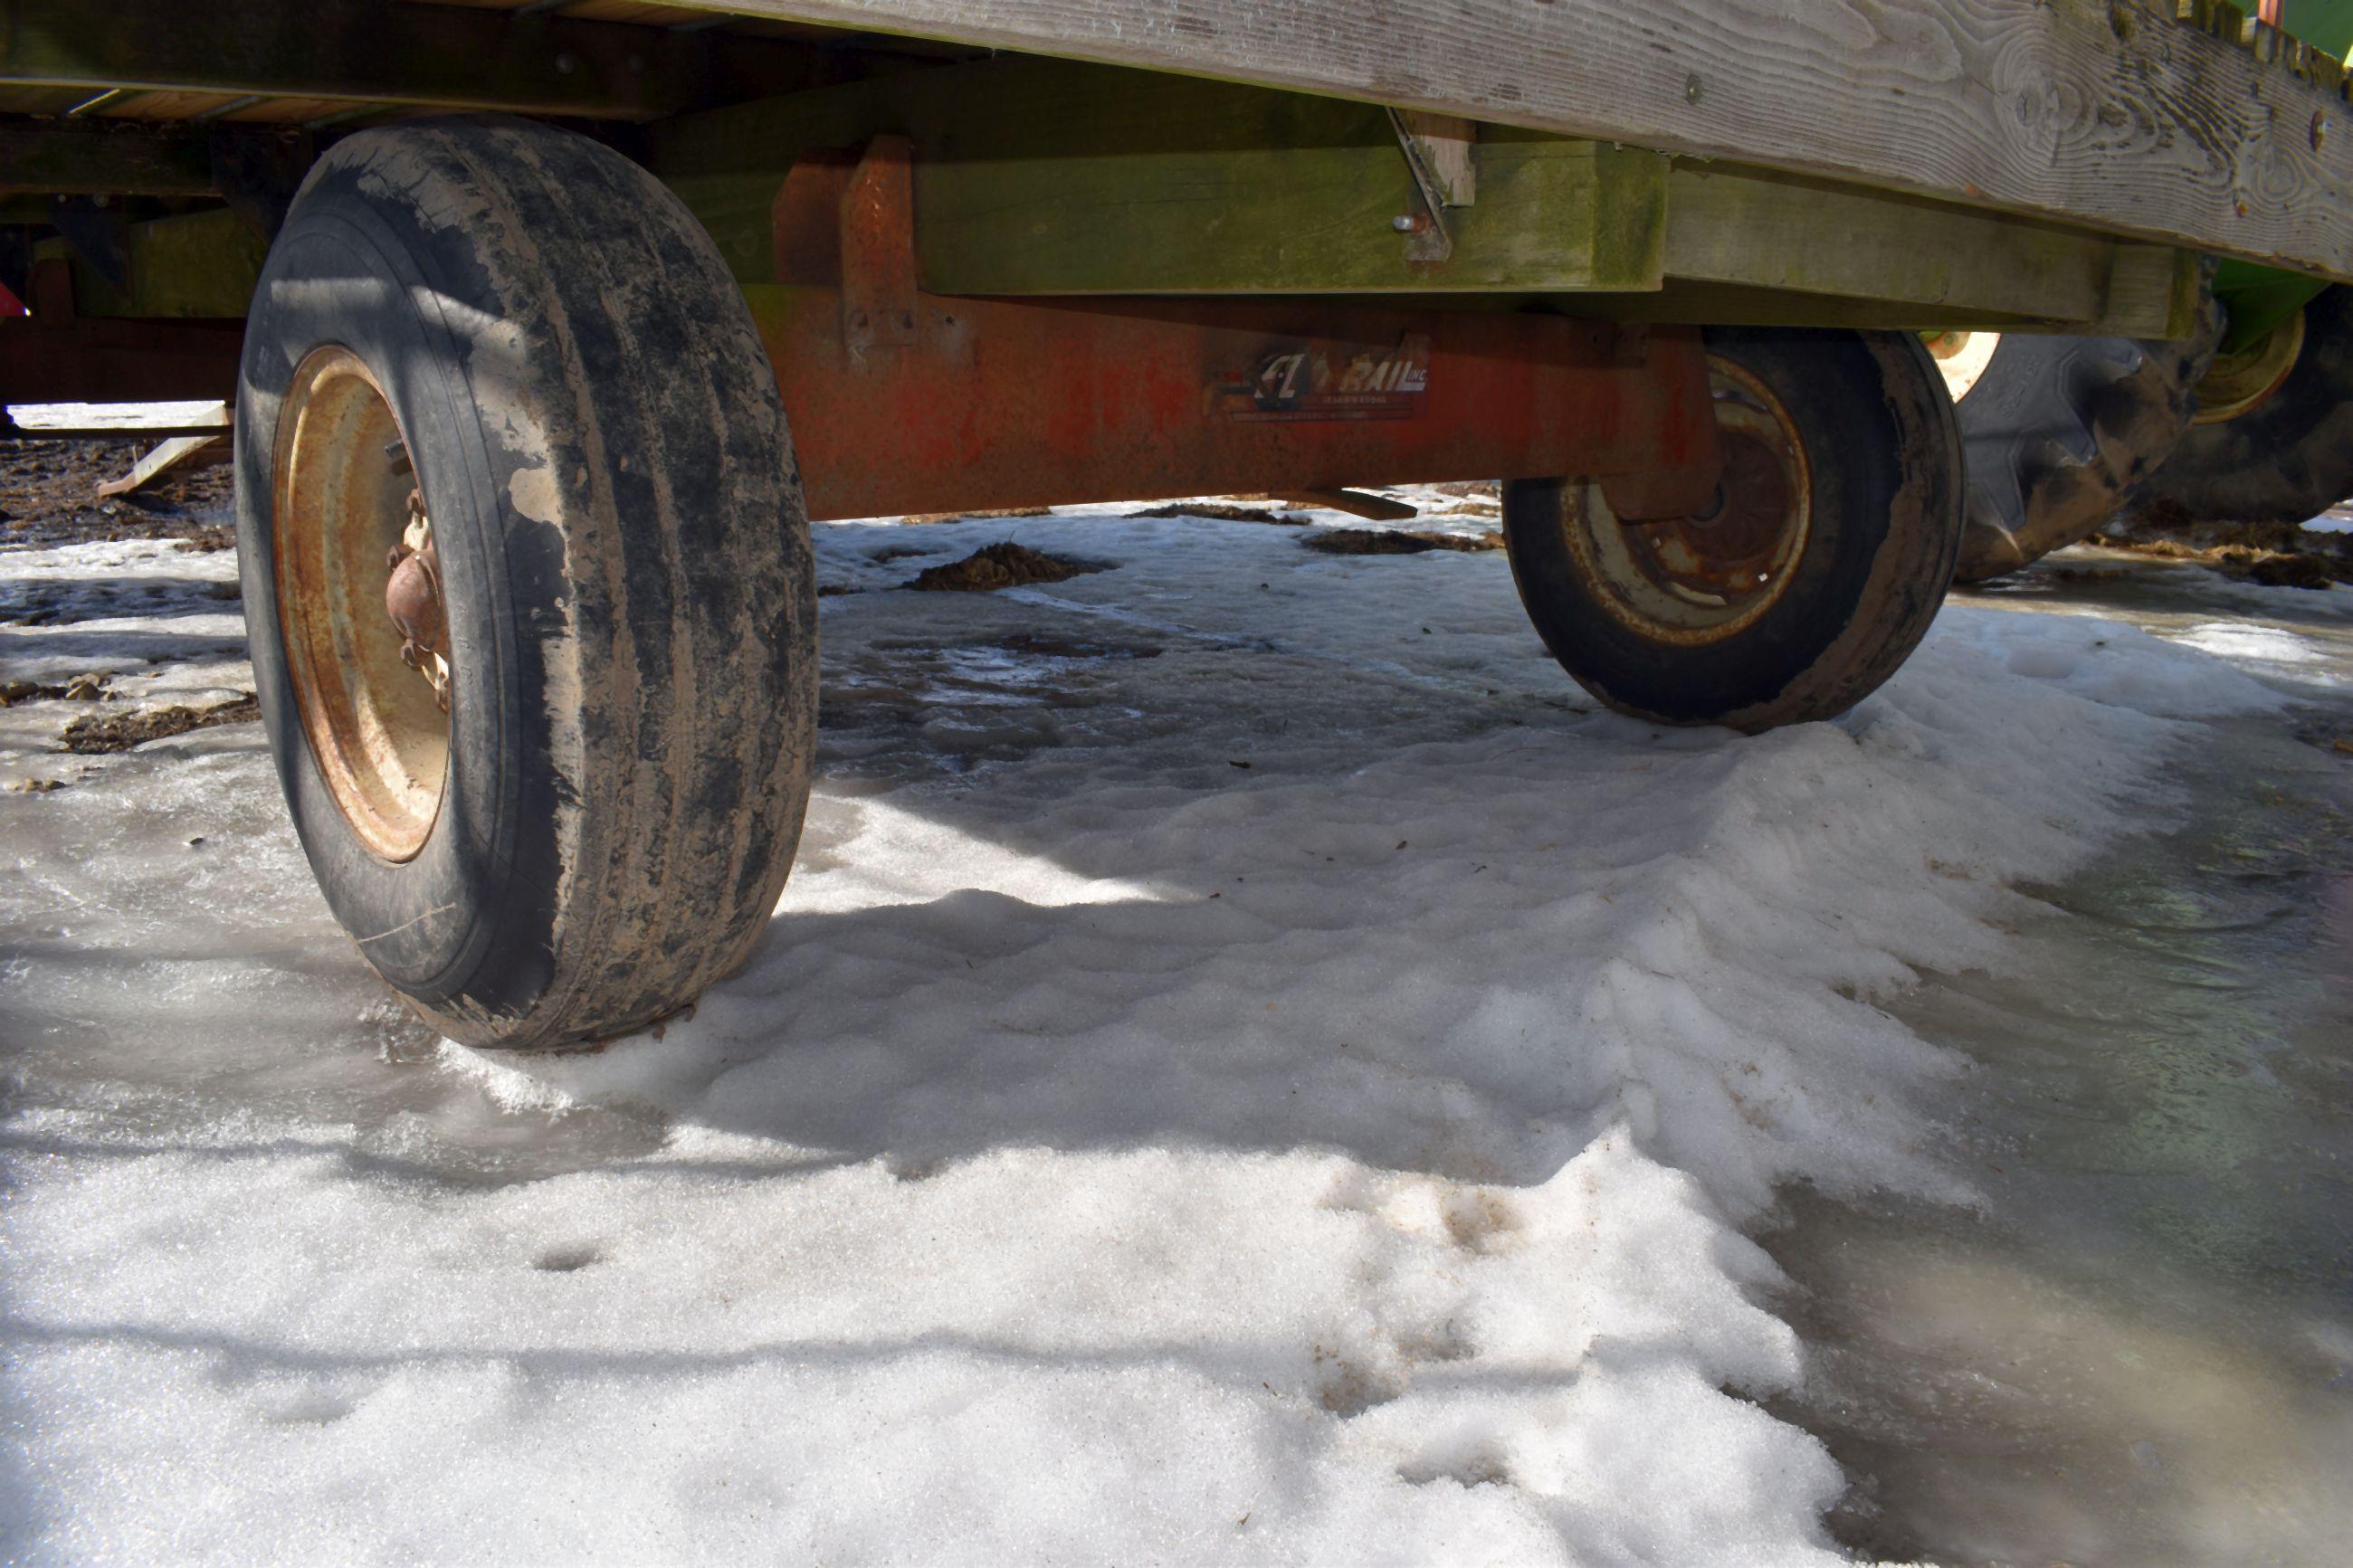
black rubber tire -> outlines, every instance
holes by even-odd
[[[1883,683],[1923,638],[1944,597],[1960,538],[1962,464],[1951,401],[1925,346],[1914,333],[1763,329],[1709,329],[1707,352],[1752,374],[1784,405],[1812,470],[1811,530],[1781,595],[1758,620],[1723,640],[1693,647],[1647,637],[1620,620],[1578,560],[1568,535],[1590,487],[1556,479],[1514,481],[1504,487],[1503,524],[1521,597],[1548,649],[1579,684],[1612,709],[1673,724],[1721,723],[1747,732],[1838,716]]]
[[[1984,373],[1957,405],[1968,474],[1967,524],[1956,577],[1966,584],[1998,577],[2095,532],[2124,507],[2177,448],[2196,413],[2195,384],[2211,360],[2222,317],[2209,300],[2193,338],[2179,342],[2117,338],[2004,334]]]
[[[263,269],[245,337],[236,438],[237,510],[246,610],[261,709],[297,830],[327,900],[372,966],[435,1027],[466,1045],[527,1049],[613,1036],[672,1015],[747,956],[769,920],[797,846],[808,790],[816,701],[814,567],[798,478],[775,376],[739,290],[708,235],[661,185],[628,160],[578,135],[521,121],[426,121],[358,133],[334,145],[308,176]],[[331,342],[358,353],[400,422],[432,520],[448,602],[453,676],[449,763],[438,813],[419,852],[396,864],[363,844],[326,785],[295,705],[276,584],[272,468],[279,411],[298,362]]]
[[[2353,495],[2353,287],[2329,288],[2305,307],[2305,339],[2295,365],[2274,393],[2248,412],[2226,422],[2192,427],[2142,494],[2148,508],[2177,508],[2197,522],[2299,524]]]

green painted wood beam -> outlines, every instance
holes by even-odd
[[[275,5],[167,0],[0,0],[0,84],[194,91],[645,120],[702,105],[795,89],[823,79],[820,53],[799,45],[629,25],[427,5],[386,5],[378,0],[305,0],[297,15]]]
[[[82,315],[194,319],[236,319],[246,315],[268,247],[259,235],[225,206],[130,224],[123,230],[128,261],[125,287],[115,287],[61,238],[42,239],[35,246],[35,258],[63,257],[71,262],[77,312]]]
[[[949,294],[1443,293],[1520,296],[1653,293],[1672,283],[1677,300],[1737,302],[1747,320],[1766,297],[1812,295],[1829,307],[1786,305],[1776,319],[1837,321],[1841,300],[1856,322],[2035,324],[2161,337],[2187,320],[2182,253],[1987,210],[1720,164],[1672,164],[1656,153],[1491,126],[1479,128],[1475,201],[1445,210],[1455,249],[1446,264],[1412,263],[1390,221],[1414,209],[1412,179],[1384,111],[1360,104],[1182,77],[1011,57],[737,106],[654,126],[649,161],[704,220],[745,282],[773,278],[769,207],[785,170],[802,151],[854,148],[881,132],[906,133],[915,143],[916,243],[925,288]],[[1650,317],[1655,309],[1627,302],[1621,314]]]
[[[915,142],[916,241],[924,286],[935,292],[974,294],[1374,293],[1656,288],[1664,234],[1665,159],[1640,151],[1510,131],[1481,147],[1476,204],[1446,210],[1453,253],[1443,262],[1413,261],[1392,221],[1415,210],[1413,177],[1385,110],[1372,106],[1173,76],[1013,58],[923,70],[687,117],[651,128],[649,161],[712,232],[743,281],[773,278],[770,206],[784,172],[803,151],[857,147],[879,133],[905,133]]]
[[[129,122],[26,118],[0,121],[0,195],[211,195],[216,188],[209,142],[202,128]]]

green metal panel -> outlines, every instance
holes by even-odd
[[[2353,0],[2286,0],[2283,16],[2284,30],[2296,38],[2343,58],[2353,50]]]

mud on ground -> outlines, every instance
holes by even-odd
[[[126,473],[154,439],[143,435],[120,441],[0,440],[0,786],[16,793],[44,793],[88,777],[104,754],[257,718],[244,643],[229,512],[233,472],[226,463],[174,470],[134,495],[101,499],[96,488]]]
[[[2320,532],[2294,524],[2258,524],[2197,519],[2176,506],[2156,501],[2129,510],[2087,542],[2109,548],[2206,564],[2227,576],[2244,578],[2263,585],[2325,589],[2336,583],[2353,584],[2353,534]]]
[[[233,471],[227,462],[174,468],[132,495],[102,499],[96,494],[99,485],[127,474],[154,439],[118,441],[0,440],[0,549],[81,542],[180,537],[197,549],[228,549],[234,538],[224,520],[231,500]]]

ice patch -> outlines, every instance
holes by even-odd
[[[2236,622],[2215,622],[2196,626],[2177,636],[2173,640],[2232,661],[2263,666],[2308,665],[2323,662],[2325,656],[2293,632],[2281,627]]]

